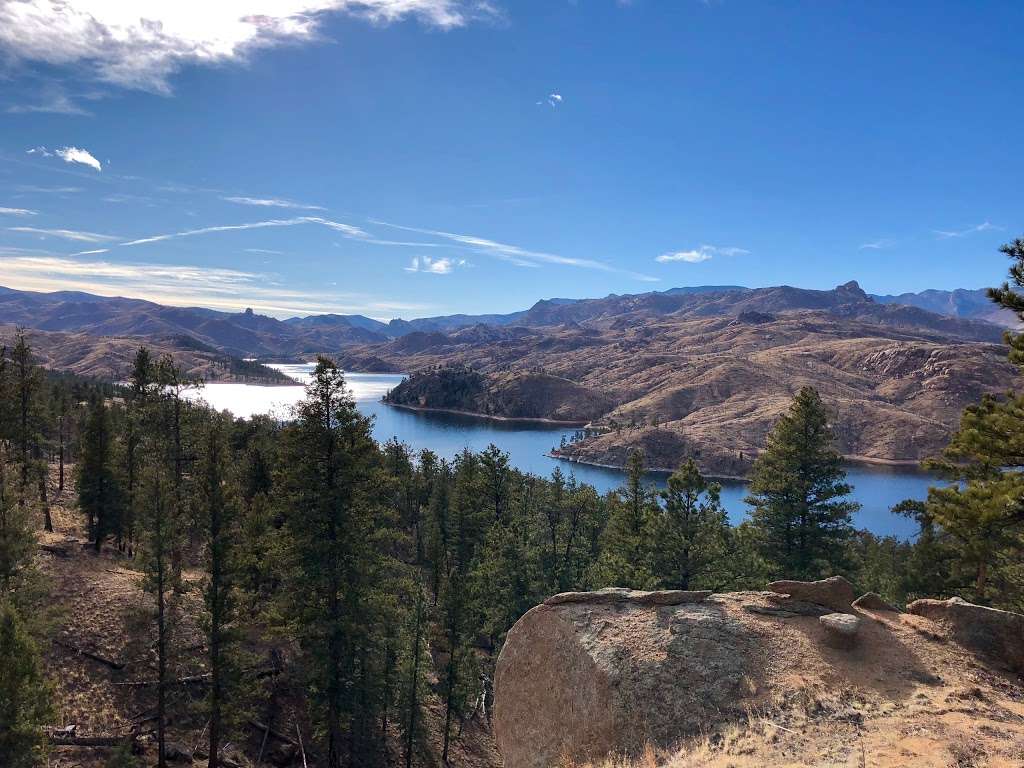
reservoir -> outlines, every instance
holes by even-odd
[[[395,437],[417,451],[428,449],[449,460],[466,447],[478,452],[493,443],[510,456],[510,464],[523,471],[547,477],[557,466],[565,475],[573,474],[578,481],[593,485],[602,493],[620,486],[624,476],[617,470],[588,466],[544,455],[577,430],[571,428],[529,422],[499,421],[458,414],[423,412],[391,407],[381,402],[383,395],[402,380],[402,374],[345,373],[359,412],[374,418],[373,434],[380,443]],[[891,506],[905,499],[924,499],[935,478],[918,471],[859,465],[847,466],[847,481],[855,488],[852,495],[863,507],[854,517],[854,524],[877,534],[911,538],[918,532],[914,520],[890,513]],[[218,410],[227,409],[239,417],[268,413],[287,418],[291,407],[305,395],[303,386],[268,386],[234,383],[209,383],[200,390],[189,392],[190,397],[201,398]],[[723,482],[722,500],[734,524],[743,521],[750,509],[743,501],[747,493],[744,482]],[[273,366],[299,381],[305,381],[313,368],[312,364]],[[652,484],[664,485],[664,475],[651,473]]]

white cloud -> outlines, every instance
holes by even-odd
[[[240,196],[228,196],[221,199],[238,204],[262,207],[273,207],[291,209],[316,210],[325,210],[323,206],[304,204],[281,199],[271,198],[256,198]]]
[[[38,154],[44,157],[51,157],[54,155],[48,151],[46,147],[42,146],[38,146],[33,148],[26,150],[26,154]]]
[[[47,237],[54,237],[68,240],[84,242],[96,243],[113,241],[118,239],[117,237],[89,232],[64,229],[47,229],[23,226],[18,227],[8,227],[9,231],[31,234],[36,234]]]
[[[553,92],[548,95],[547,100],[548,104],[553,108],[562,104],[563,100],[563,96],[557,92]]]
[[[962,230],[934,230],[939,240],[964,237],[976,233],[995,230],[1000,231],[1004,230],[1004,227],[997,226],[986,220],[985,222]]]
[[[655,257],[655,261],[662,263],[683,262],[688,263],[699,263],[710,260],[716,256],[732,256],[747,255],[751,251],[736,247],[722,247],[704,244],[695,249],[665,253]]]
[[[47,113],[69,115],[89,116],[93,114],[76,104],[65,92],[58,90],[50,90],[43,99],[35,103],[13,105],[7,108],[7,113],[17,114]]]
[[[562,256],[557,254],[539,251],[534,251],[476,236],[399,225],[373,219],[374,224],[441,238],[457,243],[469,249],[507,261],[521,267],[538,267],[539,263],[549,263],[628,275],[634,279],[651,282],[659,280],[657,278],[619,268],[596,260]]]
[[[31,185],[21,185],[16,188],[21,192],[47,194],[67,194],[81,192],[83,189],[76,187],[47,187]]]
[[[347,236],[360,239],[370,237],[361,228],[319,217],[304,216],[288,219],[278,219],[234,225],[212,226],[172,233],[146,237],[118,244],[124,246],[133,246],[179,238],[218,232],[235,231],[274,227],[284,227],[305,224],[318,224],[340,232]]]
[[[67,163],[76,163],[86,165],[93,168],[98,171],[102,170],[101,164],[89,151],[76,147],[70,146],[55,150],[55,153]]]
[[[175,306],[201,306],[228,311],[240,311],[249,305],[256,311],[281,317],[315,313],[358,313],[386,319],[407,312],[420,312],[434,308],[429,305],[383,300],[370,295],[346,293],[328,293],[286,287],[278,283],[272,275],[227,269],[194,266],[138,263],[123,264],[106,261],[82,260],[54,255],[26,256],[10,249],[0,249],[0,272],[4,286],[17,289],[41,291],[78,290],[106,296],[129,296]]]
[[[448,29],[463,26],[474,20],[499,15],[488,0],[215,0],[134,0],[6,0],[0,3],[0,48],[14,58],[76,68],[89,68],[102,80],[126,87],[169,93],[168,77],[187,64],[209,65],[244,60],[252,51],[284,42],[315,40],[324,15],[334,12],[360,17],[381,25],[413,17],[430,26]]]
[[[859,250],[881,250],[889,248],[896,244],[896,240],[889,238],[883,238],[878,240],[862,244],[859,248]]]
[[[442,275],[449,274],[457,267],[462,267],[467,265],[464,259],[454,259],[446,257],[440,258],[434,258],[427,256],[414,256],[411,261],[410,266],[403,268],[407,271],[414,272],[423,272]]]
[[[32,216],[37,215],[37,211],[20,208],[0,207],[0,215],[27,216]]]

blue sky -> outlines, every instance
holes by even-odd
[[[387,317],[516,310],[550,296],[587,297],[703,284],[794,285],[824,289],[853,278],[876,293],[991,285],[1002,280],[1007,264],[997,245],[1022,234],[1024,62],[1019,45],[1024,9],[1020,2],[760,2],[736,0],[230,0],[148,0],[131,4],[110,0],[0,0],[0,284],[37,290],[76,289],[227,309],[253,308],[279,316],[331,311]]]

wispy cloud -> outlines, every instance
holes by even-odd
[[[406,271],[415,272],[423,272],[441,275],[449,274],[457,267],[466,266],[466,260],[462,259],[454,259],[446,257],[440,258],[434,258],[427,256],[414,256],[411,261],[410,265],[404,268]]]
[[[41,291],[78,290],[106,296],[129,296],[175,306],[200,306],[228,311],[239,311],[247,306],[263,313],[284,317],[299,314],[326,313],[359,313],[387,319],[402,313],[414,313],[432,309],[431,305],[391,301],[370,295],[301,290],[281,285],[273,275],[236,270],[185,265],[148,264],[123,264],[106,261],[76,259],[54,255],[26,256],[14,251],[0,248],[0,268],[3,285],[16,289]]]
[[[750,251],[742,248],[734,247],[722,247],[704,244],[695,249],[663,253],[655,258],[655,262],[664,263],[682,262],[687,263],[699,263],[707,261],[717,256],[731,256],[748,255]]]
[[[69,194],[81,192],[83,188],[77,187],[47,187],[31,185],[19,185],[17,188],[18,192],[45,194]]]
[[[46,237],[54,237],[68,240],[93,243],[110,242],[119,239],[113,236],[83,231],[64,229],[48,229],[23,226],[18,227],[8,227],[9,231],[31,234],[35,234]]]
[[[237,231],[275,227],[286,227],[305,224],[317,224],[342,233],[347,236],[355,238],[368,238],[367,233],[360,228],[320,217],[303,216],[289,219],[277,219],[233,225],[225,225],[211,226],[171,233],[145,237],[120,243],[121,246],[134,246],[180,238],[219,232]]]
[[[290,209],[315,210],[325,210],[323,206],[305,204],[287,200],[274,198],[258,198],[239,196],[226,196],[221,198],[228,202],[244,205],[262,207],[272,207]]]
[[[33,103],[12,105],[5,111],[11,114],[24,114],[45,113],[67,115],[89,116],[93,114],[76,103],[66,93],[58,89],[50,89],[41,100]]]
[[[26,150],[27,154],[48,157],[58,156],[67,163],[85,165],[98,171],[102,171],[102,164],[87,150],[72,146],[68,146],[50,151],[44,146],[39,146]]]
[[[960,230],[933,230],[939,240],[964,237],[973,234],[988,231],[1001,231],[1006,228],[994,225],[987,220],[980,224]]]
[[[69,146],[55,150],[55,153],[67,163],[73,163],[82,164],[93,168],[97,171],[102,171],[102,164],[87,150],[73,146]]]
[[[882,238],[877,240],[865,243],[859,246],[859,250],[881,250],[893,247],[898,242],[894,239],[888,238]]]
[[[37,215],[37,211],[28,209],[20,208],[0,207],[0,215],[9,215],[22,217],[25,216],[32,216]]]
[[[39,62],[93,74],[100,79],[126,87],[170,93],[169,77],[189,64],[210,65],[245,61],[253,51],[286,42],[316,41],[323,16],[331,12],[357,16],[381,26],[413,17],[426,25],[446,29],[464,26],[479,18],[499,16],[495,6],[484,0],[252,0],[238,0],[204,3],[200,14],[196,4],[179,0],[149,0],[143,5],[113,1],[63,0],[23,0],[0,3],[0,49],[15,59]]]
[[[652,282],[658,278],[622,269],[604,262],[588,259],[564,256],[547,252],[531,250],[476,236],[400,225],[372,219],[373,224],[435,237],[451,241],[476,252],[504,260],[522,267],[537,267],[541,263],[549,263],[628,275],[634,279]]]

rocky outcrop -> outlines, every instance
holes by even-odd
[[[841,576],[834,576],[822,580],[809,582],[786,580],[773,582],[768,585],[769,590],[776,593],[786,595],[795,600],[822,605],[841,613],[850,613],[855,594],[852,584]]]
[[[965,664],[960,643],[973,643],[1005,659],[1020,653],[1020,617],[953,601],[918,601],[919,616],[898,613],[876,618],[852,608],[842,580],[817,583],[787,582],[790,592],[847,604],[842,612],[774,592],[640,592],[623,589],[559,594],[525,614],[510,631],[496,665],[493,731],[506,768],[548,768],[556,765],[603,764],[610,754],[635,756],[647,746],[669,751],[695,737],[703,743],[735,743],[736,765],[773,765],[796,754],[776,741],[790,734],[801,741],[806,761],[790,760],[794,764],[862,764],[847,746],[874,728],[876,741],[866,747],[875,765],[948,765],[947,754],[963,742],[966,732],[934,730],[938,712],[954,712],[976,732],[980,721],[962,717],[963,696],[991,707],[993,722],[1002,732],[1010,722],[1024,723],[1024,689],[993,663],[984,672]],[[734,742],[735,734],[754,721],[769,722],[772,730],[753,743]],[[960,620],[980,622],[990,628],[986,642],[970,636]],[[906,752],[906,733],[932,733],[932,739]],[[1009,754],[1016,733],[1008,733],[1000,754]],[[918,762],[921,753],[937,756],[943,762]],[[956,630],[944,637],[944,623]],[[724,759],[702,764],[731,765]],[[807,735],[816,722],[819,736]]]
[[[834,645],[849,647],[854,643],[862,620],[854,615],[843,613],[831,613],[819,617],[819,622],[825,629]]]
[[[711,717],[742,717],[758,673],[757,638],[722,605],[688,593],[631,593],[623,589],[594,593],[572,593],[530,610],[510,631],[496,666],[494,731],[506,768],[546,768],[567,755],[579,760],[595,760],[611,752],[639,750],[646,743],[670,745],[689,727]]]
[[[874,611],[879,611],[898,612],[898,609],[894,607],[884,600],[881,596],[874,592],[868,592],[855,600],[852,604],[855,608]]]
[[[906,606],[909,613],[926,617],[944,625],[956,642],[1017,672],[1024,672],[1024,615],[973,604],[957,597],[948,600],[920,599]]]

